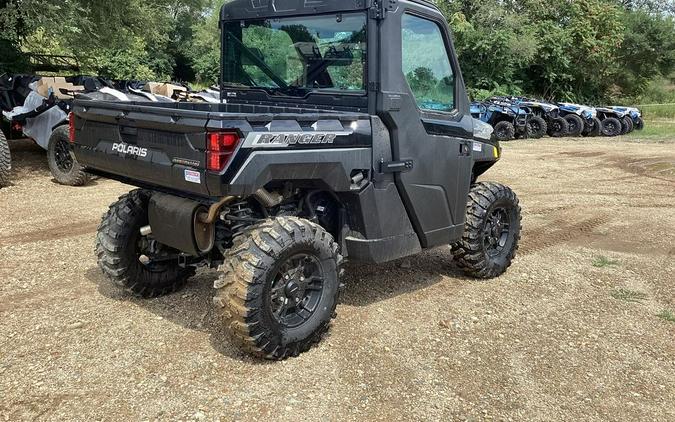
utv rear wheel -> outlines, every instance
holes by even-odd
[[[148,224],[148,207],[150,194],[142,190],[135,190],[121,197],[118,202],[112,205],[104,217],[97,233],[96,251],[99,265],[105,276],[117,285],[137,296],[145,298],[152,298],[175,292],[184,286],[188,278],[194,275],[194,268],[180,268],[176,251],[159,244],[149,236],[141,236],[140,229]],[[172,255],[176,256],[175,260],[171,260]]]
[[[322,338],[335,314],[339,288],[339,267],[342,259],[338,252],[338,246],[331,235],[318,225],[299,218],[285,217],[266,221],[254,226],[235,239],[234,246],[226,253],[224,265],[220,268],[221,276],[215,283],[217,293],[213,302],[222,310],[226,326],[234,339],[247,351],[259,357],[275,360],[282,360],[307,351]]]
[[[59,184],[70,186],[82,186],[88,183],[90,177],[78,163],[73,156],[69,143],[69,131],[68,126],[60,126],[54,130],[50,138],[48,146],[48,162],[51,173]]]
[[[6,138],[3,132],[0,129],[0,188],[4,187],[9,185],[9,182],[11,170],[11,156],[9,146]]]
[[[637,118],[637,119],[635,122],[635,129],[638,130],[643,130],[644,128],[644,120],[641,118]]]
[[[568,123],[564,118],[560,117],[555,117],[557,118],[553,118],[548,126],[549,136],[554,137],[563,137],[567,135],[568,131]]]
[[[621,135],[632,133],[634,129],[634,123],[631,117],[627,116],[626,116],[621,120],[622,128]]]
[[[453,246],[453,254],[459,266],[467,275],[477,278],[488,279],[500,276],[509,268],[517,252],[521,229],[521,210],[517,196],[510,188],[500,184],[488,182],[483,182],[473,186],[470,193],[465,226],[465,230],[462,240]]]
[[[592,137],[596,137],[600,135],[601,134],[602,126],[602,121],[596,117],[594,117],[592,122],[593,122],[591,127],[590,130],[586,136]]]
[[[530,137],[535,139],[539,139],[545,136],[548,129],[546,121],[541,117],[535,116],[530,118],[528,122],[529,129],[530,133]]]
[[[583,119],[579,116],[575,114],[568,114],[565,118],[568,124],[568,136],[572,137],[576,137],[580,136],[584,128],[584,123]]]
[[[603,120],[602,123],[602,134],[605,136],[613,137],[621,135],[622,127],[621,122],[616,118],[611,117]]]
[[[502,121],[497,123],[494,127],[494,135],[496,140],[502,142],[513,140],[515,137],[515,129],[514,125],[510,122]]]

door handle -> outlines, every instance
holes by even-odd
[[[470,156],[471,156],[471,149],[472,147],[470,143],[466,142],[461,142],[460,145],[460,153],[459,155],[463,157]]]
[[[394,161],[390,162],[384,162],[383,159],[380,163],[380,173],[403,173],[411,171],[414,169],[414,164],[413,160]]]

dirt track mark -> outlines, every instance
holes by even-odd
[[[533,192],[527,195],[531,197],[563,196],[561,195],[574,196],[599,196],[622,197],[627,197],[631,198],[636,196],[629,192],[604,192],[600,193],[592,191],[573,191],[557,190],[555,191]],[[640,198],[675,198],[675,195],[669,195],[661,193],[650,193],[646,192],[640,194]]]
[[[650,178],[664,181],[672,183],[675,182],[675,160],[669,160],[662,157],[649,157],[637,160],[619,156],[613,156],[607,161],[613,166],[629,173]],[[604,167],[604,164],[599,164],[598,166]]]
[[[75,237],[95,232],[98,228],[99,222],[95,221],[81,221],[79,222],[73,222],[67,225],[63,226],[48,228],[40,230],[12,235],[4,237],[0,237],[0,247],[21,244],[25,244],[46,241],[57,240]]]
[[[600,152],[563,152],[559,154],[561,155],[576,158],[594,158],[599,157],[604,155],[606,153]]]
[[[523,238],[520,249],[520,253],[524,255],[535,253],[554,246],[585,237],[591,234],[593,230],[609,222],[611,218],[605,215],[601,215],[576,223],[570,224],[569,220],[557,219],[555,223],[538,229],[525,230],[523,234]]]

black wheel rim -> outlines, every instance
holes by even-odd
[[[504,208],[495,208],[488,217],[486,224],[484,228],[483,239],[484,247],[490,257],[494,257],[499,255],[505,251],[509,240],[510,226],[511,226],[508,211]]]
[[[509,125],[502,125],[498,127],[496,131],[496,135],[499,140],[507,140],[512,139],[513,136],[508,126]]]
[[[318,309],[323,294],[325,278],[321,264],[317,257],[308,253],[301,253],[293,256],[281,265],[273,281],[270,298],[271,313],[276,321],[282,326],[288,328],[296,328],[308,321]]]
[[[70,153],[69,146],[67,142],[61,140],[56,143],[55,148],[55,161],[57,166],[60,171],[64,173],[68,173],[72,170],[73,166],[73,159]]]
[[[535,133],[538,133],[541,129],[539,122],[534,121],[536,122],[531,122],[530,125],[531,130]]]

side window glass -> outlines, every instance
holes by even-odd
[[[402,19],[402,42],[403,72],[420,108],[424,110],[443,112],[448,112],[455,109],[455,80],[440,27],[434,22],[413,15],[405,14]]]

